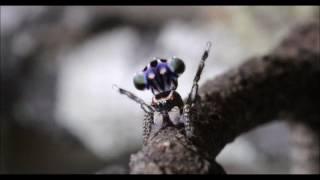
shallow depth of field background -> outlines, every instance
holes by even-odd
[[[249,57],[266,53],[272,49],[291,28],[298,24],[319,18],[319,7],[284,7],[269,7],[197,6],[151,7],[128,6],[84,7],[80,6],[68,7],[18,7],[1,6],[1,70],[6,83],[6,100],[4,104],[6,112],[1,118],[1,136],[0,173],[128,173],[129,155],[141,149],[143,112],[137,104],[112,89],[112,83],[134,92],[149,103],[152,96],[151,92],[136,90],[132,83],[133,74],[143,68],[153,56],[167,58],[174,56],[182,58],[186,64],[186,70],[179,80],[178,92],[185,98],[190,89],[197,65],[207,41],[213,41],[213,46],[206,64],[200,84],[233,67],[237,66]],[[289,134],[287,125],[283,122],[275,122],[261,127],[241,136],[223,150],[217,159],[229,173],[290,173]]]

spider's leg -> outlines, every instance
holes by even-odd
[[[141,108],[147,113],[152,113],[154,112],[154,108],[146,103],[140,98],[131,92],[127,90],[121,88],[115,85],[113,85],[113,88],[117,90],[120,94],[124,94],[125,95],[137,103],[140,104]]]
[[[143,142],[144,146],[146,144],[151,132],[151,127],[153,123],[153,113],[145,113],[144,117],[143,126]]]
[[[184,122],[185,126],[186,135],[190,138],[193,134],[193,130],[192,121],[196,118],[197,112],[199,109],[200,101],[200,97],[198,94],[198,82],[200,79],[203,69],[205,65],[205,61],[209,55],[209,51],[211,47],[211,42],[207,42],[206,48],[201,58],[196,74],[194,78],[192,87],[187,99],[187,100],[183,108],[182,121]]]
[[[187,104],[192,105],[190,104],[195,103],[196,100],[198,96],[198,82],[200,79],[203,69],[205,65],[205,61],[207,58],[208,57],[211,46],[211,42],[207,42],[206,48],[202,56],[199,64],[198,67],[196,74],[193,81],[193,84],[186,103]]]
[[[114,88],[121,94],[127,95],[128,97],[138,103],[145,112],[145,114],[143,122],[143,144],[146,144],[147,141],[151,132],[151,127],[153,123],[153,119],[154,109],[153,107],[147,104],[140,98],[131,92],[121,88],[115,85],[113,85],[113,89]]]
[[[183,122],[185,126],[185,132],[187,137],[190,138],[192,137],[193,133],[193,129],[190,123],[191,121],[190,113],[190,109],[191,107],[187,104],[185,105],[184,105],[183,109],[183,113],[181,117]]]
[[[160,112],[158,111],[154,111],[154,113],[152,113],[152,118],[153,116],[152,123],[152,124],[150,128],[151,128],[150,135],[152,134],[151,139],[153,139],[160,131],[162,129],[166,127],[167,127],[168,124],[170,120],[167,118],[169,118],[168,113],[164,111]]]

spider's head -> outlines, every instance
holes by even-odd
[[[134,75],[133,82],[135,86],[138,90],[141,90],[150,89],[155,96],[163,96],[160,94],[164,93],[169,92],[176,89],[178,84],[177,78],[183,73],[185,69],[185,65],[183,61],[181,59],[174,57],[170,58],[172,59],[166,60],[167,59],[154,58],[143,70],[139,72]]]

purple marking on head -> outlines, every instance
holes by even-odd
[[[143,70],[145,80],[146,84],[146,89],[151,89],[152,93],[155,94],[168,91],[173,90],[177,87],[176,86],[172,86],[172,84],[176,84],[178,76],[177,74],[172,71],[171,70],[166,60],[162,59],[158,59],[150,62]]]

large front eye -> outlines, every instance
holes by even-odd
[[[144,76],[145,75],[141,72],[142,73],[137,73],[134,75],[133,82],[135,87],[139,90],[144,90],[146,88],[146,84]]]
[[[182,74],[185,70],[185,66],[184,62],[181,59],[174,57],[171,59],[170,59],[168,63],[170,68],[174,73],[178,74]]]
[[[167,69],[165,67],[161,67],[159,71],[160,74],[163,75],[167,72]]]
[[[151,73],[148,73],[147,77],[149,77],[147,78],[151,80],[155,78],[155,74],[153,72],[149,72]]]

